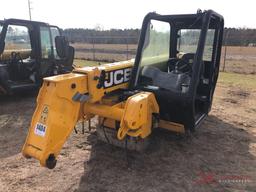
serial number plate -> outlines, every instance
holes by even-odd
[[[44,137],[46,132],[46,127],[47,129],[46,125],[44,125],[41,123],[37,123],[35,127],[35,131],[34,131],[36,135],[38,135]]]

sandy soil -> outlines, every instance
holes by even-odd
[[[20,152],[26,136],[27,131],[35,105],[35,95],[18,96],[10,98],[0,98],[0,191],[91,191],[95,192],[116,191],[145,191],[149,192],[164,191],[204,191],[255,191],[256,187],[256,102],[256,90],[248,90],[226,85],[218,85],[216,92],[212,111],[209,116],[199,129],[192,135],[185,137],[164,131],[159,130],[154,132],[152,142],[148,150],[143,154],[128,152],[128,159],[124,150],[98,141],[94,129],[92,132],[86,131],[85,135],[73,133],[65,145],[58,159],[58,163],[55,169],[51,170],[41,167],[36,160],[23,158]]]

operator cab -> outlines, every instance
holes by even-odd
[[[209,10],[204,12],[199,11],[197,14],[179,15],[161,15],[154,13],[149,13],[144,19],[134,67],[130,84],[130,88],[144,90],[154,92],[160,108],[160,118],[165,120],[183,124],[186,129],[193,130],[209,112],[212,104],[212,98],[218,75],[220,59],[224,21],[223,17],[213,11]]]
[[[74,53],[71,47],[67,44],[61,49],[69,49],[70,53],[68,57],[60,57],[58,54],[57,46],[55,38],[61,36],[61,32],[59,28],[42,22],[31,21],[15,19],[8,19],[0,22],[0,93],[11,94],[18,91],[34,89],[40,86],[43,79],[41,78],[53,75],[70,72],[72,68]]]

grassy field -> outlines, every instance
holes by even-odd
[[[225,71],[230,72],[240,73],[249,74],[255,74],[256,72],[256,47],[234,47],[228,46],[226,49],[226,56]],[[223,69],[224,59],[225,52],[225,48],[224,46],[222,50],[221,69]]]
[[[223,84],[221,83],[226,84],[232,86],[236,86],[245,88],[250,89],[256,89],[256,75],[245,74],[231,73],[224,72],[220,72],[219,79],[218,78],[218,83]]]
[[[227,84],[233,86],[237,86],[246,88],[250,89],[251,88],[256,88],[256,75],[248,74],[242,74],[236,73],[230,72],[232,73],[224,72],[220,72],[219,78],[218,82],[221,83]],[[94,66],[106,63],[107,62],[92,61],[79,59],[75,59],[75,62],[74,62],[76,65],[81,67],[86,66]]]
[[[256,75],[248,74],[242,74],[236,73],[230,72],[232,73],[224,72],[220,72],[219,78],[219,82],[224,84],[228,84],[234,86],[238,86],[248,88],[256,88]],[[89,66],[94,66],[103,64],[108,62],[97,61],[93,61],[81,59],[75,59],[74,64],[75,62],[75,65],[80,67]]]
[[[128,44],[130,45],[122,44],[94,44],[93,48],[93,44],[83,43],[76,43],[71,45],[75,47],[76,51],[74,56],[78,59],[81,59],[105,61],[113,62],[116,61],[120,61],[130,59],[135,57],[137,46],[136,44]],[[128,50],[128,55],[127,53]]]
[[[72,44],[72,46],[74,46],[76,50],[75,57],[79,59],[86,59],[104,61],[114,62],[115,61],[120,61],[130,59],[135,57],[137,46],[136,44],[127,44],[129,45],[123,44],[97,44],[79,43]]]
[[[107,62],[97,61],[86,60],[80,59],[75,59],[74,62],[75,65],[80,67],[87,66],[94,66],[106,63]]]
[[[72,44],[76,50],[75,57],[78,59],[93,60],[109,62],[119,61],[134,58],[136,53],[137,45],[135,44],[128,45],[124,44],[95,44],[93,52],[93,45],[91,44],[75,43],[77,44]],[[225,47],[223,47],[222,52],[221,64],[220,69],[229,72],[248,74],[256,74],[256,47],[234,47],[228,46],[226,48],[226,52],[225,67],[224,64]],[[127,51],[128,49],[128,55]]]
[[[117,50],[127,50],[127,45],[125,44],[94,44],[94,48],[96,49],[100,49]],[[85,43],[73,43],[75,44],[70,44],[73,46],[78,49],[89,48],[93,49],[93,44]],[[128,44],[128,50],[136,50],[137,48],[137,44]]]

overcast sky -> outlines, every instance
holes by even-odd
[[[62,28],[69,28],[73,27],[80,28],[93,28],[98,25],[102,26],[106,29],[115,28],[140,28],[141,26],[142,20],[146,13],[153,11],[155,11],[160,14],[195,13],[198,8],[204,9],[212,9],[224,16],[226,27],[243,27],[256,28],[256,0],[250,0],[234,1],[230,0],[152,0],[31,0],[32,14],[32,20],[43,21],[52,24],[57,25]],[[14,18],[29,19],[28,8],[28,0],[1,0],[0,19],[9,18]]]

